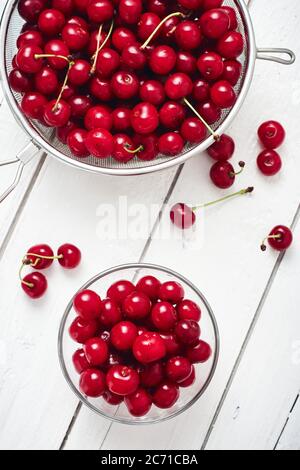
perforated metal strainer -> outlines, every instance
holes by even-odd
[[[213,143],[213,136],[208,136],[201,144],[194,146],[187,145],[181,155],[174,157],[159,156],[156,160],[148,162],[136,158],[125,164],[120,163],[111,158],[105,159],[99,159],[92,157],[84,159],[78,159],[71,154],[67,146],[63,145],[53,134],[53,130],[31,121],[24,116],[19,106],[21,96],[11,90],[8,81],[8,76],[12,68],[12,60],[16,52],[16,41],[20,33],[23,22],[18,13],[17,6],[19,0],[8,0],[1,20],[0,39],[1,48],[0,53],[0,70],[5,98],[16,119],[31,139],[31,143],[14,159],[0,163],[0,167],[9,164],[18,163],[18,169],[15,180],[11,186],[0,197],[0,202],[5,199],[17,184],[20,179],[24,165],[29,161],[41,150],[66,163],[84,170],[104,174],[125,176],[149,173],[171,167],[182,163],[189,158],[198,154]],[[238,28],[244,38],[244,50],[239,59],[242,64],[242,75],[235,89],[237,96],[237,100],[233,108],[229,110],[224,110],[220,120],[212,126],[214,131],[221,135],[228,127],[238,112],[245,98],[252,80],[256,58],[273,61],[287,65],[291,64],[296,60],[293,52],[287,49],[258,49],[256,45],[252,23],[247,7],[243,0],[226,0],[223,4],[235,8],[238,21]]]

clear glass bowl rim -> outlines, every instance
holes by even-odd
[[[163,422],[176,417],[187,410],[198,401],[207,389],[215,373],[219,358],[220,346],[220,335],[216,319],[211,307],[206,298],[198,288],[190,281],[185,277],[175,271],[160,265],[145,263],[128,263],[110,268],[96,275],[84,284],[74,295],[68,304],[61,320],[58,336],[58,354],[60,366],[64,376],[69,386],[80,401],[90,409],[99,415],[113,422],[130,425],[149,425]],[[86,399],[85,397],[74,384],[70,377],[65,363],[63,349],[63,337],[68,316],[73,307],[73,299],[76,294],[81,291],[89,288],[93,284],[108,275],[128,269],[146,269],[163,272],[176,278],[187,284],[199,297],[202,301],[206,308],[212,324],[215,338],[215,348],[212,366],[209,374],[204,384],[197,394],[192,397],[190,401],[180,408],[169,415],[149,421],[144,421],[133,418],[129,421],[123,419],[115,416],[110,416],[100,410]]]

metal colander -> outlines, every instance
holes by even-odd
[[[84,159],[79,159],[72,155],[67,146],[62,144],[54,135],[53,129],[46,128],[35,121],[31,121],[24,116],[19,106],[21,96],[11,90],[8,81],[8,76],[12,68],[12,60],[17,51],[16,46],[16,41],[20,33],[23,23],[17,9],[18,0],[8,0],[2,16],[0,34],[0,68],[4,93],[8,103],[16,119],[31,139],[31,144],[24,149],[15,159],[0,163],[0,166],[15,163],[19,163],[18,171],[14,182],[0,198],[0,203],[14,188],[19,180],[24,166],[37,152],[41,150],[66,163],[84,170],[105,174],[127,176],[148,173],[168,168],[182,163],[191,157],[198,154],[210,146],[214,140],[212,135],[208,136],[200,145],[187,145],[182,153],[175,157],[160,156],[152,161],[142,161],[136,157],[125,164],[116,161],[112,158],[102,159],[91,157]],[[239,81],[235,88],[237,100],[234,106],[229,110],[223,110],[220,120],[212,126],[213,130],[220,135],[224,132],[238,112],[245,98],[252,80],[256,58],[275,61],[287,65],[291,64],[296,60],[293,52],[287,49],[258,49],[256,45],[252,23],[247,7],[243,0],[225,0],[224,5],[233,7],[236,11],[238,22],[238,29],[244,37],[244,52],[239,58],[242,65],[242,73]],[[283,54],[289,56],[284,59]]]

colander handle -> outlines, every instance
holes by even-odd
[[[4,161],[0,163],[0,167],[15,164],[17,165],[17,168],[14,179],[12,183],[0,196],[0,204],[5,200],[16,187],[20,181],[24,168],[27,163],[32,160],[32,159],[39,150],[34,144],[30,142],[14,159]]]
[[[296,58],[294,52],[289,49],[283,48],[258,48],[257,51],[257,58],[263,60],[271,61],[285,65],[291,65],[295,62]],[[283,56],[287,56],[289,58],[284,58]]]

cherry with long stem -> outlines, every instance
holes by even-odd
[[[200,120],[205,126],[217,142],[218,141],[220,140],[220,137],[204,119],[187,98],[183,98],[183,101],[185,105],[189,107],[192,111]]]
[[[58,97],[53,108],[53,112],[57,110],[59,104],[66,86],[67,84],[70,72],[71,69],[74,64],[74,61],[69,61],[68,70],[67,72],[62,86]]]
[[[177,16],[181,16],[183,18],[187,17],[181,12],[174,12],[163,19],[144,43],[141,45],[140,49],[145,50],[147,47],[158,32],[165,22],[169,20],[169,19]]]
[[[22,284],[26,285],[28,287],[33,289],[34,285],[23,280],[22,273],[23,270],[25,266],[30,266],[34,269],[39,263],[42,259],[47,260],[58,260],[63,258],[63,255],[53,256],[46,256],[34,253],[26,253],[25,257],[23,258],[21,266],[19,270],[19,278]],[[29,259],[30,255],[32,257],[36,257],[35,261],[33,262]]]
[[[195,206],[191,209],[194,211],[195,211],[201,208],[204,208],[220,203],[237,196],[242,195],[248,194],[253,192],[254,191],[254,187],[249,187],[245,189],[244,189],[218,199],[217,200],[202,204],[203,205]]]
[[[92,57],[93,63],[90,73],[91,73],[91,75],[95,73],[98,57],[100,51],[104,48],[108,41],[112,33],[114,25],[114,21],[112,20],[109,31],[106,37],[102,43],[103,44],[100,44],[102,31],[103,28],[103,24],[100,25],[97,37],[97,48],[95,53]]]

